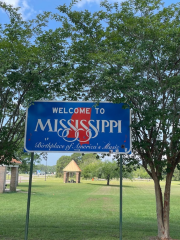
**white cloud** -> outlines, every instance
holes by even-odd
[[[80,0],[77,4],[78,7],[81,7],[87,3],[94,3],[98,4],[102,1],[98,0]]]
[[[19,5],[20,0],[6,0],[2,1],[5,2],[5,3],[13,5],[14,7],[18,7]]]
[[[14,7],[20,7],[20,13],[22,14],[23,18],[23,19],[27,19],[34,13],[35,13],[34,9],[32,8],[28,5],[28,1],[26,0],[3,0],[4,2],[13,6]]]
[[[87,4],[92,3],[101,4],[99,3],[103,0],[79,0],[77,4],[76,5],[77,7],[81,7],[86,4],[89,3]],[[122,0],[109,0],[109,2],[113,3],[114,2],[122,2]]]

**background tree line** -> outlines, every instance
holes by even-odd
[[[110,179],[115,178],[119,178],[119,167],[116,161],[114,160],[105,160],[105,158],[97,158],[95,154],[83,154],[75,153],[70,156],[62,156],[57,160],[56,169],[56,177],[58,177],[62,178],[63,176],[63,169],[68,165],[71,160],[75,160],[75,161],[78,165],[82,171],[81,173],[81,177],[85,179],[99,178],[106,179],[107,181],[107,185],[109,185],[109,183]],[[138,167],[134,170],[127,168],[123,167],[123,173],[122,177],[125,178],[132,180],[136,178],[141,179],[151,179],[149,175],[146,171],[141,165],[140,167]],[[180,171],[176,170],[174,173],[173,178],[174,181],[180,181]]]
[[[75,153],[70,156],[63,156],[58,159],[57,163],[56,176],[59,177],[63,177],[63,170],[68,164],[72,159],[76,162],[82,171],[81,173],[81,177],[85,179],[91,179],[95,177],[98,178],[103,178],[107,180],[107,185],[109,185],[110,179],[115,178],[119,178],[119,172],[118,165],[116,161],[110,162],[112,161],[105,160],[104,162],[99,159],[97,159],[96,154],[85,154]],[[72,176],[72,174],[69,175]]]

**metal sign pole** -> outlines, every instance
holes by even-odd
[[[122,240],[122,154],[120,154],[120,240]]]
[[[25,234],[25,240],[29,239],[28,238],[28,233],[29,217],[30,206],[31,190],[32,180],[33,164],[34,156],[34,152],[32,152],[31,155],[31,160],[30,169],[29,184],[28,193],[27,208],[26,219]]]

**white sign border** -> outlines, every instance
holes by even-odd
[[[27,127],[28,111],[28,107],[26,110],[26,117],[25,126],[24,143],[24,147],[25,151],[30,152],[28,153],[34,152],[38,152],[55,153],[94,153],[91,151],[90,152],[86,151],[85,152],[81,151],[46,151],[35,151],[27,150],[26,147],[26,139]],[[32,106],[34,102],[61,102],[72,103],[70,102],[79,103],[92,103],[97,104],[93,101],[69,101],[53,100],[35,100],[37,101],[33,101]],[[132,152],[132,134],[131,127],[130,128],[130,148],[128,152],[121,152],[115,153],[117,152],[113,152],[110,154],[130,154],[128,153]],[[93,152],[99,154],[108,154],[107,150],[106,152]],[[128,109],[130,110],[129,118],[130,117],[129,121],[131,126],[131,110],[132,109]],[[106,101],[102,101],[98,103],[112,103],[114,102]],[[117,104],[119,103],[115,103],[113,104]]]

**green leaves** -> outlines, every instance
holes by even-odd
[[[66,53],[67,43],[67,38],[69,34],[68,30],[64,28],[58,28],[54,30],[45,31],[44,28],[47,24],[50,18],[54,16],[49,12],[37,15],[36,19],[27,21],[23,21],[17,9],[0,1],[0,6],[9,16],[9,23],[0,26],[0,60],[1,64],[0,69],[0,137],[0,156],[4,155],[6,160],[6,158],[11,159],[15,151],[18,149],[19,143],[24,137],[24,128],[26,109],[32,101],[43,98],[50,99],[57,97],[64,97],[66,94],[64,83],[68,74],[68,69],[70,68],[69,59]]]
[[[180,170],[180,164],[177,164],[177,169]]]
[[[167,167],[167,174],[171,173],[178,162],[180,146],[178,139],[179,137],[180,99],[179,70],[180,65],[179,56],[179,22],[178,18],[180,10],[179,4],[173,5],[166,8],[162,7],[162,2],[158,0],[138,0],[134,1],[126,1],[119,4],[111,4],[105,1],[100,4],[106,9],[92,14],[86,10],[80,12],[74,11],[70,8],[64,6],[59,8],[60,12],[65,13],[64,23],[71,29],[71,40],[68,52],[74,67],[71,71],[70,75],[73,80],[68,82],[66,86],[69,92],[69,97],[76,99],[92,99],[97,101],[106,100],[116,103],[124,102],[128,104],[132,110],[132,126],[133,151],[139,155],[139,162],[143,161],[143,166],[148,170],[151,177],[154,172],[159,179],[163,176],[163,172]],[[172,166],[167,165],[166,157]],[[135,157],[130,160],[136,162]]]
[[[103,10],[92,13],[87,10],[83,11],[73,11],[74,0],[70,6],[63,5],[58,7],[59,14],[52,14],[48,12],[38,15],[36,19],[29,21],[23,21],[17,10],[1,2],[0,6],[10,14],[11,24],[4,25],[0,30],[0,60],[2,64],[0,68],[0,84],[1,107],[1,120],[3,126],[0,130],[5,146],[7,152],[7,143],[13,141],[16,132],[17,126],[21,125],[21,132],[23,133],[25,109],[31,101],[44,97],[51,99],[56,97],[66,100],[93,100],[98,102],[106,100],[116,103],[125,102],[132,110],[132,127],[133,152],[138,155],[139,159],[134,156],[128,161],[134,163],[143,162],[143,166],[147,168],[151,176],[154,171],[159,178],[167,167],[169,175],[179,161],[180,141],[179,143],[180,95],[179,72],[180,62],[179,57],[180,51],[179,46],[179,19],[180,5],[178,4],[163,8],[160,0],[137,0],[135,1],[127,1],[117,4],[110,4],[107,0],[101,3]],[[43,30],[50,18],[59,21],[60,27],[55,30]],[[6,116],[10,119],[8,127],[4,124]],[[166,159],[171,163],[172,167],[168,167]],[[18,103],[12,105],[12,99]],[[21,113],[17,119],[17,112]]]

